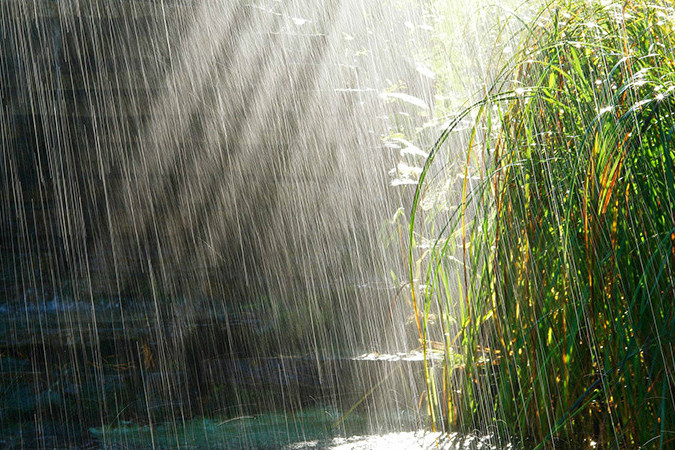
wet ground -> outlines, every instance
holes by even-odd
[[[422,361],[419,352],[384,354],[372,352],[353,357],[339,356],[248,354],[228,353],[226,344],[221,353],[206,352],[217,348],[217,335],[212,328],[214,322],[227,323],[233,335],[263,337],[267,330],[253,315],[224,313],[214,318],[211,311],[190,316],[188,329],[173,323],[187,318],[187,311],[161,312],[156,318],[146,313],[154,309],[151,303],[132,303],[125,308],[115,302],[77,302],[55,297],[49,300],[15,302],[2,306],[0,322],[0,448],[99,448],[122,449],[166,448],[276,449],[427,448],[435,439],[420,431],[425,425],[424,413],[417,409],[422,393],[413,381],[421,379]]]
[[[316,409],[293,415],[272,414],[255,417],[249,416],[220,422],[206,419],[179,424],[164,425],[153,428],[129,425],[116,428],[91,430],[105,448],[218,448],[235,450],[260,449],[308,450],[312,449],[333,450],[362,450],[375,449],[396,450],[437,449],[442,450],[465,449],[496,449],[489,437],[461,436],[455,433],[448,434],[434,433],[422,430],[410,431],[385,432],[378,434],[354,434],[365,420],[357,414],[347,419],[337,427],[335,423],[335,415]]]

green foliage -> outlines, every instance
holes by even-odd
[[[464,157],[466,166],[460,205],[434,219],[439,232],[433,247],[424,290],[422,320],[437,308],[445,318],[441,331],[424,326],[425,339],[441,336],[447,351],[463,352],[466,361],[463,370],[445,370],[442,388],[434,389],[433,419],[455,426],[491,430],[543,447],[580,446],[669,448],[675,444],[675,233],[674,131],[675,93],[675,12],[669,2],[630,1],[623,4],[586,0],[555,1],[527,26],[514,64],[505,69],[491,95],[463,113],[474,120]],[[410,231],[412,243],[424,225],[417,215],[426,196],[438,191],[443,182],[435,171],[434,158],[447,150],[442,146],[458,125],[457,120],[445,131],[430,154],[417,191]],[[480,179],[471,187],[471,174]],[[415,250],[411,247],[411,269]]]

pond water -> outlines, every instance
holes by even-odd
[[[463,436],[456,434],[433,433],[426,430],[385,432],[378,434],[356,434],[359,428],[364,429],[364,419],[357,414],[335,426],[335,415],[325,410],[311,409],[296,415],[272,414],[257,416],[247,416],[221,421],[206,419],[189,421],[178,426],[174,424],[150,428],[124,424],[117,427],[93,429],[91,433],[107,446],[115,448],[189,448],[258,449],[308,450],[312,449],[355,450],[384,449],[398,450],[433,449],[451,450],[470,449],[496,449],[489,437]]]

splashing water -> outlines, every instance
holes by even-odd
[[[0,192],[1,211],[0,352],[1,387],[0,442],[1,447],[124,446],[254,448],[296,445],[288,448],[371,448],[395,440],[432,446],[435,437],[382,437],[375,443],[349,436],[418,430],[426,425],[421,363],[412,351],[419,346],[411,308],[403,293],[406,263],[394,212],[409,205],[425,149],[439,128],[431,125],[414,144],[396,132],[434,122],[434,75],[419,54],[428,45],[435,18],[416,2],[342,1],[186,1],[9,1],[1,2],[0,38],[2,89]],[[466,42],[461,49],[469,55],[474,45]]]

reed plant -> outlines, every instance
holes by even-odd
[[[504,67],[484,99],[455,116],[431,150],[417,188],[410,223],[410,282],[424,348],[431,348],[430,340],[441,344],[446,357],[441,365],[429,358],[426,365],[430,417],[434,425],[481,431],[534,448],[675,448],[675,56],[675,12],[670,1],[629,0],[623,3],[589,0],[558,0],[548,5],[524,26],[519,49],[510,64]],[[461,195],[455,205],[422,207],[452,185],[445,167],[459,152],[447,143],[467,119],[471,124],[462,152]],[[416,271],[416,262],[424,260],[426,271]],[[431,244],[420,250],[420,243],[431,238]]]

